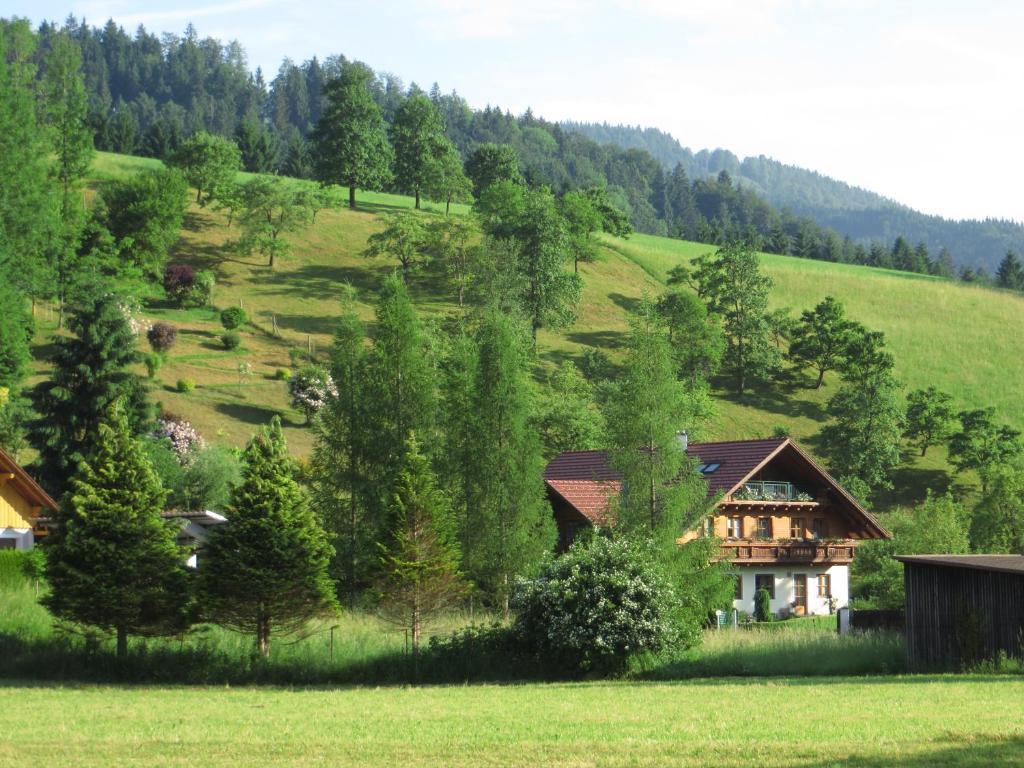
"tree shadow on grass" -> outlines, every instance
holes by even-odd
[[[282,330],[289,330],[304,334],[319,334],[330,335],[336,330],[338,322],[337,318],[332,316],[324,316],[289,314],[276,314],[278,328]],[[269,318],[266,324],[270,324]]]
[[[773,384],[758,384],[751,387],[741,396],[734,392],[732,380],[720,376],[715,379],[714,384],[717,396],[733,404],[755,408],[762,411],[792,418],[803,417],[819,423],[826,421],[827,415],[822,404],[808,400],[799,397],[799,388],[786,388]]]
[[[892,473],[893,490],[879,490],[873,494],[872,499],[876,507],[887,508],[895,506],[911,506],[921,503],[925,498],[929,489],[936,495],[941,495],[949,491],[956,493],[964,490],[946,470],[933,468],[921,468],[910,466],[901,466]]]
[[[624,295],[616,292],[617,293],[611,293],[607,296],[613,303],[629,313],[634,313],[641,303],[641,299],[634,297]]]
[[[627,336],[625,332],[617,331],[597,330],[595,331],[575,331],[567,334],[566,338],[571,341],[582,345],[607,349],[610,348],[619,348],[624,346]]]
[[[288,423],[292,426],[300,426],[302,422],[292,422],[288,415],[280,409],[246,403],[230,403],[220,402],[213,406],[215,410],[235,420],[254,425],[267,425],[275,416],[280,417],[283,423]]]
[[[343,294],[342,287],[346,282],[351,285],[360,293],[375,293],[379,288],[384,278],[393,271],[393,266],[377,267],[368,265],[364,267],[351,267],[332,265],[309,264],[288,272],[269,272],[261,277],[260,281],[265,287],[264,293],[275,294],[286,291],[288,295],[311,299],[327,300],[331,299],[340,300]]]

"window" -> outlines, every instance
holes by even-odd
[[[737,516],[728,518],[728,538],[738,539],[743,538],[743,531],[742,518]]]
[[[0,549],[16,549],[17,540],[15,538],[5,537],[0,539]]]
[[[793,539],[803,539],[805,536],[805,527],[804,518],[800,517],[795,517],[791,519],[790,538]]]
[[[705,521],[704,526],[704,537],[713,537],[715,534],[715,518],[712,516],[708,516]]]
[[[831,598],[831,581],[830,574],[819,574],[817,577],[817,594],[819,598]]]
[[[813,538],[817,540],[828,538],[828,526],[825,518],[814,518],[812,528]]]
[[[760,539],[768,540],[772,539],[772,521],[770,517],[759,517],[757,520],[757,538]]]
[[[773,574],[755,574],[755,592],[759,591],[763,589],[767,590],[771,598],[775,599],[775,578]]]
[[[736,581],[735,586],[735,592],[734,599],[738,600],[742,600],[743,596],[743,583],[742,574],[737,574],[735,577]]]

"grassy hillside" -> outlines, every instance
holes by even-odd
[[[301,415],[289,409],[285,382],[274,379],[276,369],[290,367],[289,349],[327,352],[343,282],[358,288],[361,316],[371,321],[374,293],[381,277],[396,267],[388,259],[362,256],[367,237],[380,227],[379,213],[412,206],[409,197],[361,192],[359,210],[321,211],[314,226],[292,237],[293,253],[271,270],[256,259],[235,259],[222,247],[239,233],[214,211],[191,206],[172,259],[216,270],[218,281],[214,301],[220,307],[242,304],[254,321],[239,350],[224,352],[217,337],[221,330],[216,314],[209,310],[182,310],[156,305],[146,311],[150,319],[165,319],[179,326],[179,341],[156,379],[156,396],[168,409],[193,421],[207,438],[240,445],[275,413],[282,414],[290,443],[298,453],[308,453],[312,442]],[[772,303],[799,312],[830,294],[842,300],[853,318],[885,332],[897,361],[897,373],[909,388],[933,384],[952,393],[961,408],[994,405],[1008,422],[1024,427],[1024,408],[1014,389],[1024,373],[1024,338],[1013,332],[1024,312],[1024,299],[1013,294],[896,272],[765,255],[762,265],[775,282]],[[658,294],[670,266],[710,250],[707,245],[636,235],[627,240],[605,237],[600,261],[580,267],[586,285],[577,323],[564,331],[540,333],[539,348],[542,367],[579,356],[590,345],[617,355],[626,335],[628,310],[645,293]],[[800,383],[750,393],[742,402],[717,390],[718,413],[706,437],[723,439],[764,436],[780,425],[815,448],[815,437],[824,419],[823,405],[837,384],[834,376],[820,392]],[[945,488],[947,470],[942,452],[934,449],[924,462],[912,460],[899,475],[897,492],[889,501],[919,497],[925,487]],[[428,272],[414,279],[412,292],[423,312],[436,316],[455,310],[454,297],[446,295],[438,276]],[[92,187],[159,162],[101,153],[94,163]],[[175,392],[174,385],[181,378],[194,379],[198,387],[188,395]],[[244,361],[252,365],[253,375],[239,378],[237,365]],[[279,336],[270,333],[275,317]]]

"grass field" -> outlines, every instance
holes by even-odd
[[[301,456],[309,453],[313,441],[302,416],[290,409],[285,382],[273,378],[277,368],[292,368],[288,350],[309,350],[323,357],[330,344],[343,282],[358,289],[360,316],[371,322],[376,289],[382,277],[397,266],[386,259],[362,256],[367,237],[380,227],[379,213],[412,207],[411,198],[377,193],[359,193],[359,210],[320,211],[315,225],[292,237],[292,254],[271,270],[257,259],[237,259],[223,247],[239,233],[212,209],[191,206],[172,259],[214,269],[219,279],[213,302],[220,307],[242,303],[254,322],[244,331],[241,349],[225,352],[218,339],[221,329],[215,312],[150,306],[149,319],[163,319],[180,326],[179,341],[154,383],[155,396],[170,410],[192,421],[207,439],[239,445],[275,414],[282,416],[291,449]],[[1016,384],[1024,375],[1024,336],[1012,332],[1024,312],[1024,296],[891,271],[764,255],[763,268],[774,279],[773,306],[791,308],[795,314],[831,294],[843,301],[852,317],[885,332],[897,361],[897,373],[909,388],[933,384],[951,393],[960,408],[994,405],[1006,421],[1024,428],[1024,401],[1017,396]],[[710,246],[636,234],[627,240],[604,237],[599,262],[580,266],[585,285],[578,320],[570,329],[540,332],[538,374],[565,358],[577,359],[587,347],[599,347],[617,357],[625,340],[628,312],[643,294],[658,295],[669,267],[710,250]],[[720,387],[715,391],[717,412],[705,438],[734,439],[765,436],[781,425],[813,450],[821,449],[816,437],[825,419],[824,404],[835,388],[834,375],[819,392],[808,388],[798,380],[736,398]],[[941,492],[953,481],[942,449],[932,449],[924,460],[911,455],[896,476],[896,491],[877,500],[879,508],[920,499],[927,487]],[[431,317],[458,311],[439,274],[429,269],[412,280],[412,293],[423,313]],[[134,171],[158,165],[158,161],[99,153],[94,163],[92,189]],[[37,377],[43,374],[53,316],[45,309],[39,320]],[[198,387],[188,395],[175,392],[176,381],[185,378],[194,380]],[[254,374],[240,378],[237,371],[242,361],[250,364]],[[424,207],[436,213],[441,207],[427,202]],[[278,336],[270,334],[276,319]]]
[[[262,766],[783,766],[795,768],[814,766],[1016,766],[1024,762],[1024,680],[1008,678],[946,677],[788,679],[667,683],[609,683],[318,690],[186,688],[55,687],[13,683],[0,688],[0,766],[13,766]]]

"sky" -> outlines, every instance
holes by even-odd
[[[98,27],[111,17],[131,32],[141,23],[151,32],[181,32],[190,20],[200,35],[242,42],[252,67],[261,66],[270,79],[285,56],[297,61],[340,53],[425,87],[437,81],[444,92],[455,90],[476,107],[495,104],[519,114],[527,108],[550,120],[603,121],[661,128],[694,150],[722,147],[742,156],[761,154],[875,191],[917,209],[951,218],[996,217],[1024,221],[1024,198],[1018,193],[1024,169],[1020,140],[1024,116],[1024,46],[1018,43],[1024,23],[1024,2],[877,0],[426,0],[419,1],[229,0],[211,2],[154,0],[5,0],[1,14],[62,21],[70,12]]]

